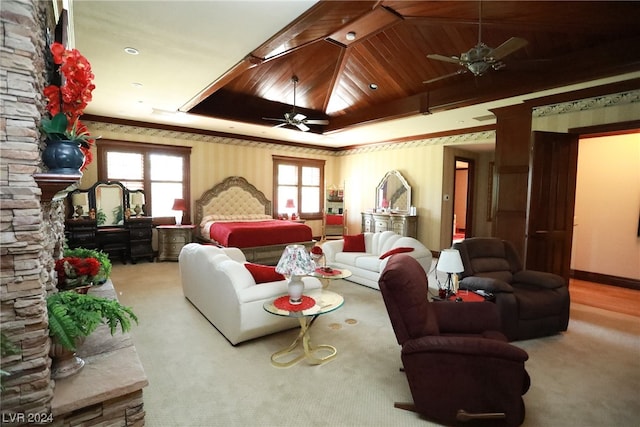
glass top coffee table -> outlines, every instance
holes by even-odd
[[[353,274],[350,270],[341,268],[323,267],[318,267],[311,275],[318,278],[321,282],[324,289],[328,287],[331,281],[331,280],[344,279],[349,277]]]
[[[305,292],[302,303],[299,307],[288,304],[288,294],[264,303],[263,308],[270,314],[300,319],[300,330],[295,340],[286,348],[272,354],[271,361],[273,366],[284,368],[292,366],[306,358],[310,364],[319,365],[332,360],[337,354],[337,349],[329,345],[312,345],[310,335],[310,328],[319,316],[336,310],[344,304],[344,298],[339,294],[322,289],[317,289]],[[301,345],[303,350],[296,355],[296,349]]]

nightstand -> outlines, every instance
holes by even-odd
[[[158,261],[163,261],[167,260],[172,261],[178,261],[178,257],[183,246],[192,242],[193,230],[196,226],[192,225],[162,225],[156,227],[158,234]]]

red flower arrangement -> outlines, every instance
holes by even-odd
[[[319,246],[313,246],[311,250],[311,253],[315,255],[323,255],[323,251],[321,247]]]
[[[52,119],[42,119],[42,128],[50,140],[69,140],[78,142],[85,156],[85,161],[80,170],[85,169],[92,161],[91,147],[95,141],[90,135],[85,125],[81,123],[79,119],[92,97],[92,92],[95,88],[93,81],[94,77],[89,61],[76,49],[67,49],[60,43],[56,42],[51,45],[50,50],[53,56],[53,61],[62,78],[60,84],[52,84],[46,87],[43,92],[48,101],[47,109]]]
[[[58,288],[64,290],[84,286],[91,285],[94,278],[100,271],[100,262],[95,258],[64,257],[56,261],[55,266],[55,270],[58,276]]]

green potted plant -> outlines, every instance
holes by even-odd
[[[48,312],[49,326],[49,334],[52,339],[50,354],[52,358],[52,377],[57,378],[63,378],[76,373],[84,366],[84,361],[75,355],[78,346],[101,324],[106,324],[113,336],[119,328],[124,334],[130,330],[133,322],[138,323],[138,318],[130,307],[123,306],[117,300],[69,291],[63,291],[50,294],[46,300]]]
[[[98,273],[94,278],[95,284],[103,284],[110,276],[112,269],[112,264],[107,253],[100,250],[79,247],[74,249],[65,248],[64,253],[64,257],[91,258],[95,258],[100,264],[100,269]]]

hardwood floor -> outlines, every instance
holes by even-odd
[[[640,317],[640,291],[621,287],[606,285],[574,279],[570,279],[569,288],[572,302],[578,303],[638,317]]]

